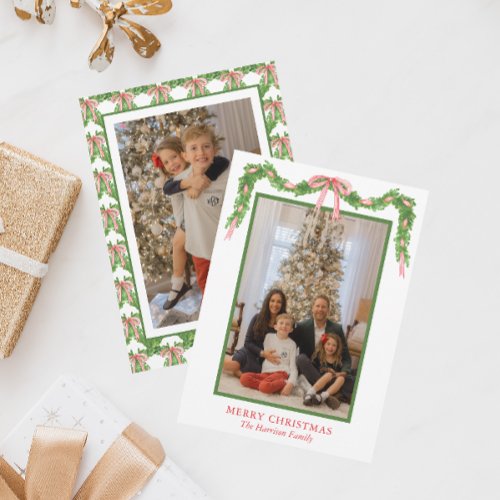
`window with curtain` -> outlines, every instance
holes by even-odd
[[[273,283],[277,281],[279,276],[279,269],[282,261],[288,257],[300,231],[299,229],[282,225],[277,225],[271,249],[271,253],[267,269],[264,285],[264,289],[260,300],[262,300],[266,293],[271,288]]]

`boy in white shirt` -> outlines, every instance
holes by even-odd
[[[292,316],[286,313],[277,316],[275,328],[277,333],[267,333],[264,340],[264,351],[273,351],[280,357],[280,361],[276,364],[272,363],[266,359],[263,363],[261,373],[247,372],[241,375],[240,381],[243,386],[255,389],[267,394],[278,393],[289,396],[297,380],[297,371],[296,360],[297,350],[295,342],[288,337],[293,330],[294,321]]]
[[[198,284],[203,294],[205,288],[213,247],[229,173],[227,169],[215,180],[195,199],[189,197],[188,193],[184,192],[184,212],[186,239],[185,248],[192,256]],[[192,125],[186,129],[182,135],[182,141],[184,150],[183,157],[191,166],[178,177],[200,176],[205,174],[207,170],[213,163],[218,147],[218,142],[212,127],[204,125]]]

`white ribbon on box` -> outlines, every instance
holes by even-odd
[[[4,247],[0,245],[0,263],[1,263],[19,270],[36,278],[41,278],[45,276],[48,270],[48,264],[43,263],[30,258],[20,253]],[[5,233],[5,228],[2,218],[0,216],[0,234]]]

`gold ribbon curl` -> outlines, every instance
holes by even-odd
[[[35,17],[38,22],[42,24],[46,24],[45,19],[46,11],[50,11],[56,7],[54,5],[46,6],[43,5],[43,0],[34,0],[34,11]],[[15,12],[17,16],[21,19],[25,21],[31,19],[32,15],[27,11],[15,6]]]
[[[89,67],[98,69],[96,62],[99,59],[104,60],[106,65],[111,64],[114,53],[114,46],[110,37],[112,28],[116,23],[126,35],[132,43],[134,50],[142,57],[149,58],[153,56],[160,47],[161,43],[155,35],[146,28],[139,24],[122,17],[126,14],[139,15],[157,15],[166,13],[171,9],[172,5],[171,0],[130,0],[112,5],[106,0],[100,0],[99,10],[103,18],[103,30],[96,44],[92,50],[89,57]],[[75,5],[79,0],[74,0]]]
[[[0,456],[0,499],[5,500],[70,500],[87,436],[87,432],[73,429],[67,429],[38,426],[35,431],[29,455],[25,480]],[[113,443],[97,463],[76,494],[73,500],[128,499],[140,491],[164,461],[165,454],[160,441],[150,435],[136,424],[131,423]]]

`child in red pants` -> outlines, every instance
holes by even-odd
[[[260,355],[268,354],[262,365],[262,373],[247,372],[241,375],[240,381],[243,386],[255,389],[267,394],[278,393],[282,395],[289,395],[295,385],[297,378],[296,355],[296,343],[288,337],[292,333],[294,321],[291,315],[285,313],[277,316],[275,329],[277,333],[268,333],[264,340],[264,348]]]

